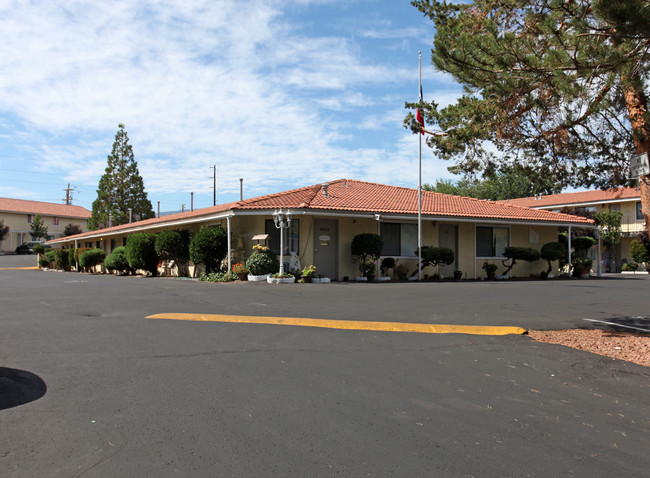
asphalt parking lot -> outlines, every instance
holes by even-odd
[[[650,304],[648,276],[567,281],[370,284],[210,284],[191,281],[0,269],[0,431],[0,476],[82,476],[86,477],[151,476],[643,476],[650,467],[647,445],[650,434],[649,369],[556,345],[536,343],[524,335],[490,336],[381,332],[273,325],[150,320],[145,317],[161,313],[221,314],[476,325],[501,325],[543,329],[600,326],[584,319],[646,324]],[[0,268],[23,265],[15,256],[0,256]]]

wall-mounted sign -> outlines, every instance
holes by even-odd
[[[648,158],[648,153],[642,153],[631,156],[630,165],[631,176],[634,178],[639,177],[650,174],[650,166]]]

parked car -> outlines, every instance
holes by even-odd
[[[17,254],[33,254],[33,252],[32,245],[28,243],[22,243],[24,244],[18,246],[15,250],[16,255]]]
[[[43,242],[39,241],[28,241],[19,246],[15,249],[16,254],[31,254],[35,253],[33,247],[38,244],[44,245],[43,244]],[[51,246],[43,246],[46,248],[51,248]]]

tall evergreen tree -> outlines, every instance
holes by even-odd
[[[48,229],[45,225],[41,215],[37,214],[33,217],[33,221],[30,227],[30,234],[32,238],[41,239],[48,239]]]
[[[449,73],[465,87],[465,95],[456,103],[442,109],[436,104],[406,104],[410,108],[421,108],[428,124],[435,124],[450,135],[443,137],[429,137],[427,141],[443,158],[456,160],[452,171],[473,174],[507,164],[528,166],[543,176],[555,178],[562,185],[603,187],[634,183],[636,179],[629,177],[629,161],[632,154],[650,151],[650,116],[647,105],[650,70],[650,2],[646,0],[478,0],[462,5],[432,0],[416,0],[411,3],[432,20],[435,27],[432,61],[436,68]],[[650,185],[641,180],[642,207],[648,224],[650,209]],[[404,124],[415,132],[421,127],[410,113]]]
[[[94,230],[99,228],[101,224],[108,228],[110,215],[112,226],[128,223],[129,219],[129,209],[132,209],[132,217],[138,216],[142,219],[152,218],[156,216],[145,191],[143,180],[139,172],[128,137],[123,124],[119,124],[111,154],[108,157],[108,163],[104,174],[100,179],[97,191],[98,196],[92,205],[92,215],[88,222],[89,229]]]

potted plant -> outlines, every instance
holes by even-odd
[[[381,260],[380,269],[381,275],[383,280],[390,280],[390,276],[388,274],[389,269],[394,272],[395,267],[396,263],[395,258],[388,257]]]
[[[351,245],[351,254],[359,259],[359,269],[361,276],[369,280],[373,280],[374,278],[376,267],[374,263],[381,255],[383,247],[383,241],[379,235],[370,233],[364,233],[354,236]]]
[[[304,283],[311,283],[316,273],[317,268],[313,265],[309,265],[302,270],[302,274],[301,274],[303,282]]]
[[[243,281],[247,280],[248,270],[247,270],[245,265],[241,263],[237,263],[232,266],[232,271],[239,279],[239,280]]]
[[[250,281],[262,281],[267,279],[270,274],[279,270],[279,261],[275,253],[272,252],[267,246],[256,244],[253,248],[253,252],[246,262],[246,266],[249,272],[248,279]]]
[[[488,280],[492,280],[496,279],[496,271],[498,266],[496,264],[492,264],[487,262],[484,262],[482,269],[486,272],[487,278]]]
[[[454,269],[453,276],[454,274],[454,279],[455,281],[459,281],[463,279],[462,278],[463,272],[462,271],[458,269]]]
[[[294,275],[289,273],[285,273],[281,274],[279,272],[273,274],[269,276],[268,275],[266,279],[268,283],[294,283],[295,281],[295,277]]]

